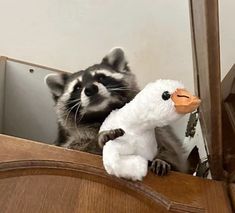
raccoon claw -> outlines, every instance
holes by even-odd
[[[161,176],[167,175],[170,171],[171,169],[171,165],[165,161],[164,161],[160,159],[154,159],[151,164],[150,169],[150,170],[156,174],[156,175]]]
[[[108,142],[109,140],[113,140],[119,137],[124,135],[125,133],[125,131],[123,129],[119,128],[120,129],[116,129],[100,132],[102,133],[99,133],[98,139],[98,143],[101,148],[103,148],[103,147],[107,141]]]

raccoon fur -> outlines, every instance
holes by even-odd
[[[101,154],[102,151],[97,142],[98,131],[103,121],[112,110],[120,108],[133,99],[139,91],[134,74],[130,71],[124,52],[121,48],[113,48],[110,52],[101,62],[85,69],[74,73],[69,73],[51,74],[46,77],[46,82],[52,93],[55,103],[55,109],[58,120],[58,136],[56,140],[56,145],[87,152],[95,154]]]
[[[175,134],[170,126],[167,126],[163,127],[159,127],[155,128],[155,133],[158,143],[159,150],[153,161],[150,165],[151,165],[151,170],[152,170],[156,173],[164,173],[164,168],[166,170],[170,167],[169,170],[179,171],[185,173],[192,174],[195,172],[200,160],[198,149],[196,146],[192,149],[190,153],[187,152],[183,144],[178,138]],[[166,174],[167,172],[168,171],[165,171]],[[159,171],[156,170],[158,169]]]
[[[51,74],[46,77],[46,82],[51,91],[55,104],[55,109],[58,121],[58,134],[55,145],[101,155],[103,150],[98,144],[98,132],[101,125],[104,120],[111,111],[115,109],[120,108],[133,99],[139,91],[136,81],[135,75],[130,70],[124,52],[121,48],[114,48],[105,56],[101,62],[85,69],[74,73],[67,73]],[[154,161],[150,164],[153,170],[163,167],[166,169],[170,167],[174,170],[183,172],[187,172],[187,159],[185,159],[185,151],[182,144],[174,134],[170,127],[156,128],[156,136],[159,148],[159,152]]]

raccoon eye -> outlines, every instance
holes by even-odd
[[[169,92],[167,91],[166,91],[162,93],[162,98],[163,100],[167,100],[170,99],[171,96]]]
[[[108,80],[107,76],[103,75],[99,75],[97,79],[98,81],[99,82],[105,85],[108,84]]]
[[[81,83],[79,82],[74,86],[74,90],[80,90],[81,88]]]

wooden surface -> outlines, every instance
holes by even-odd
[[[222,86],[222,100],[225,101],[228,97],[231,93],[235,94],[235,90],[234,90],[235,88],[233,88],[235,85],[234,86],[235,74],[235,63],[228,72],[222,81],[221,88]]]
[[[235,184],[230,184],[229,187],[229,192],[232,205],[232,206],[235,211]]]
[[[209,150],[209,159],[211,172],[214,179],[223,179],[224,177],[222,152],[222,134],[221,109],[220,68],[220,58],[219,35],[218,6],[218,1],[216,0],[207,1],[203,0],[190,0],[191,25],[194,67],[194,76],[196,88],[202,101],[201,106],[199,110],[200,114],[200,120],[205,141],[206,144]]]
[[[228,99],[230,100],[225,102],[224,101],[222,110],[223,114],[222,120],[223,134],[223,161],[224,167],[227,173],[228,182],[235,182],[235,129],[233,125],[235,122],[235,95],[233,95]]]
[[[224,213],[231,212],[225,187],[222,182],[206,180],[191,176],[172,172],[168,177],[158,177],[150,173],[143,182],[133,182],[112,177],[106,174],[103,168],[101,157],[85,153],[33,142],[22,139],[0,135],[0,206],[1,212],[7,213],[36,212],[67,212],[71,213],[76,212],[199,212]]]
[[[223,149],[224,163],[224,167],[228,174],[228,181],[231,182],[235,182],[235,65],[233,65],[233,66],[222,81],[222,101],[223,99],[222,106],[222,120],[223,142]]]

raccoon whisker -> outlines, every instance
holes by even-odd
[[[129,89],[125,88],[117,88],[113,89],[109,89],[109,91],[131,91],[140,92],[137,90]]]
[[[73,106],[68,108],[66,106],[62,106],[62,107],[56,109],[58,109],[64,111],[64,114],[67,114],[69,111],[74,105]]]
[[[139,90],[135,89],[131,89],[127,87],[107,87],[107,89],[111,90],[110,91],[114,90],[112,91],[119,90],[124,90],[135,91],[139,92]]]
[[[68,105],[70,105],[72,102],[77,102],[77,103],[80,103],[81,101],[77,101],[77,100],[76,101],[75,100],[71,102],[68,102],[65,104],[57,109],[65,109],[65,110],[68,109],[69,110],[71,107],[70,108],[67,108]],[[73,107],[73,106],[72,107]]]
[[[79,103],[77,103],[72,106],[68,108],[67,107],[67,112],[68,112],[77,106],[81,104]]]
[[[109,88],[128,88],[130,87],[117,85],[113,85],[111,86],[106,86]]]
[[[140,91],[137,89],[133,89],[126,87],[118,87],[115,89],[123,89],[133,91]]]
[[[124,88],[111,88],[113,89],[108,89],[112,91],[113,90],[127,90]],[[128,90],[129,90],[129,89],[128,88]]]
[[[75,128],[78,129],[77,122],[77,115],[78,111],[81,106],[81,104],[80,104],[76,106],[78,107],[77,108],[75,114]],[[71,126],[71,128],[72,128],[72,127]]]
[[[76,99],[68,101],[66,102],[69,103],[78,102],[82,100],[79,98],[77,99]]]
[[[79,99],[76,100],[68,101],[65,103],[65,107],[66,106],[72,103],[77,102],[78,103],[82,101]]]
[[[65,124],[66,125],[67,125],[67,121],[69,116],[71,112],[75,107],[79,105],[78,109],[80,106],[79,104],[81,103],[76,103],[75,105],[71,107],[66,117]]]
[[[65,123],[66,127],[67,126],[67,122],[70,114],[72,110],[72,109],[76,107],[76,105],[75,105],[68,110],[66,110],[66,113],[65,111],[64,116],[66,116]]]
[[[67,115],[67,114],[71,108],[68,108],[68,109],[64,106],[56,108],[59,109],[62,116]],[[61,111],[61,110],[63,110]],[[63,111],[63,112],[62,111]]]
[[[78,129],[77,122],[77,117],[78,109],[80,108],[81,104],[77,107],[75,114],[75,128]]]
[[[80,120],[79,118],[78,123],[81,121],[85,114],[86,113],[82,111],[82,113],[80,113]],[[75,124],[77,129],[78,129],[77,124],[77,112],[75,115]]]
[[[121,89],[119,90],[128,91],[139,92],[139,90],[127,89]]]

